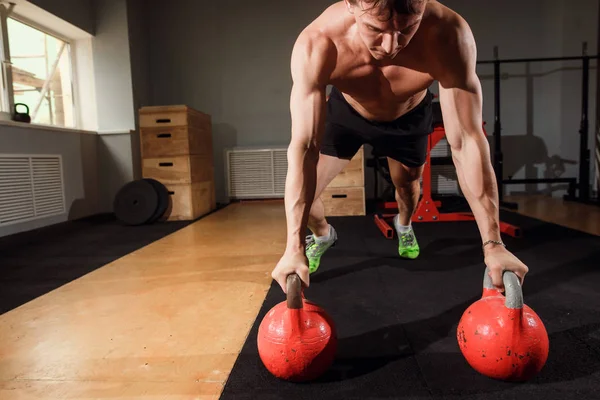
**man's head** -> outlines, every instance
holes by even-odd
[[[394,58],[399,51],[406,47],[416,32],[420,24],[424,13],[427,0],[345,0],[348,10],[354,15],[357,25],[359,35],[375,59]]]

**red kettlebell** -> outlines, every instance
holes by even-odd
[[[549,349],[549,338],[542,320],[531,308],[524,304],[522,289],[518,277],[511,271],[505,271],[503,275],[506,297],[493,284],[486,267],[482,298],[466,309],[462,316],[457,329],[457,341],[463,355],[472,368],[488,377],[505,381],[522,382],[531,379],[541,371],[547,361]]]
[[[305,299],[302,291],[301,280],[297,274],[291,274],[287,279],[287,300],[280,303],[271,309],[264,317],[259,327],[257,341],[259,355],[266,368],[277,378],[294,382],[300,382],[314,380],[326,372],[334,362],[337,346],[337,333],[332,319],[317,305]]]

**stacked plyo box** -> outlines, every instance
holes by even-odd
[[[168,190],[171,196],[171,208],[166,220],[193,220],[212,211],[216,208],[214,181],[214,172],[211,116],[183,105],[181,106],[166,106],[144,107],[140,109],[139,115],[142,165],[143,178],[152,178],[162,183]]]

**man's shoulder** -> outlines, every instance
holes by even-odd
[[[305,79],[326,84],[334,70],[337,60],[337,49],[335,44],[331,37],[320,30],[308,27],[298,37],[293,48],[291,60],[291,66],[294,78]]]
[[[300,33],[294,45],[294,51],[309,56],[315,56],[326,57],[335,52],[336,47],[332,37],[325,32],[317,28],[312,27],[308,27]]]
[[[340,20],[340,15],[345,9],[342,1],[329,6],[313,21],[301,31],[296,40],[295,47],[312,51],[317,51],[326,53],[335,51],[336,47],[336,37],[344,33],[339,31],[343,24],[335,22]]]
[[[472,75],[477,52],[475,40],[470,27],[465,19],[457,12],[433,0],[432,10],[428,23],[431,28],[428,37],[432,75],[435,79],[449,86],[459,84]]]
[[[474,39],[469,24],[459,13],[436,1],[432,1],[428,6],[428,28],[429,26],[428,39],[432,49],[440,54],[454,53],[466,47],[471,47],[474,43]]]

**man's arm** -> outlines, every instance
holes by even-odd
[[[326,107],[326,87],[335,64],[335,53],[333,45],[330,40],[319,35],[303,32],[294,46],[291,59],[291,71],[293,83],[290,100],[292,132],[287,154],[288,166],[285,189],[285,205],[287,224],[287,241],[285,253],[272,275],[285,292],[287,274],[297,272],[305,285],[309,284],[308,266],[306,262],[304,238],[310,209],[314,199],[316,187],[316,175],[320,144],[324,127]]]
[[[448,36],[451,38],[445,47],[444,68],[438,77],[441,107],[447,139],[451,147],[453,160],[456,167],[459,183],[473,213],[481,235],[482,243],[488,243],[485,247],[486,262],[492,271],[492,278],[496,286],[502,287],[502,270],[512,270],[523,280],[528,268],[501,245],[494,242],[502,242],[499,219],[499,204],[497,184],[491,161],[489,144],[482,127],[482,91],[480,82],[476,73],[476,64],[477,52],[474,38],[466,22],[461,19],[455,25],[456,33]]]
[[[445,69],[439,79],[439,96],[447,139],[451,147],[453,159],[456,167],[460,185],[474,213],[483,241],[491,240],[500,241],[499,216],[497,184],[491,163],[489,145],[482,126],[482,89],[475,69],[476,57],[476,48],[474,40],[468,28],[457,26],[459,37],[449,47],[453,49],[454,56],[446,58]]]
[[[308,216],[314,197],[316,185],[316,168],[319,156],[319,148],[325,120],[326,90],[331,64],[328,59],[329,47],[328,40],[310,35],[300,37],[293,50],[291,61],[291,70],[293,83],[290,99],[291,125],[292,129],[291,140],[288,149],[288,167],[285,192],[286,213],[288,221],[288,232],[287,251],[304,251],[304,239]]]

